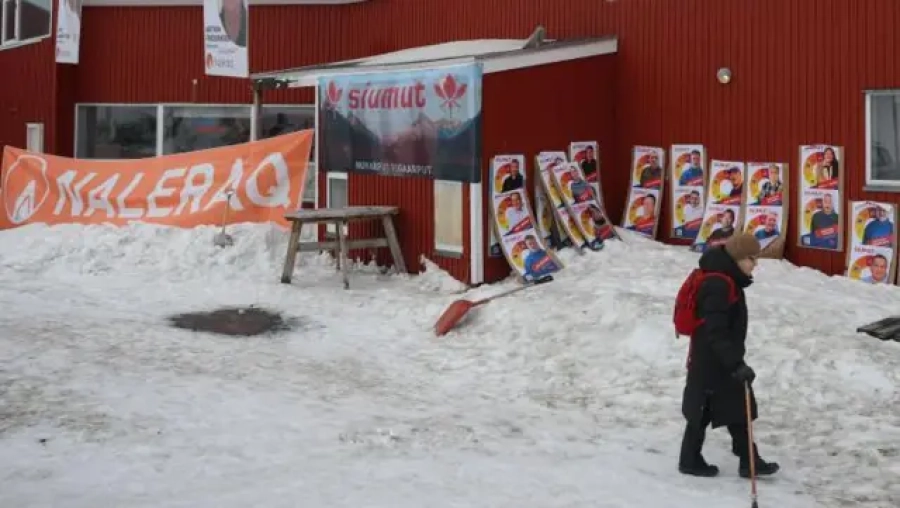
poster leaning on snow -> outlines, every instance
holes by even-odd
[[[872,284],[892,284],[895,279],[897,243],[896,231],[897,209],[895,204],[869,201],[851,201],[849,204],[851,220],[848,229],[850,240],[847,256],[847,274],[849,278]]]
[[[573,219],[587,246],[593,250],[598,250],[602,248],[604,240],[603,235],[610,235],[612,229],[605,214],[598,204],[593,189],[584,177],[578,164],[571,163],[552,165],[548,171],[566,210]]]
[[[694,240],[698,234],[704,213],[705,177],[706,158],[704,146],[695,144],[672,145],[670,157],[671,163],[670,191],[671,199],[671,227],[670,234],[672,238]]]
[[[707,191],[705,211],[700,229],[691,249],[696,252],[705,252],[708,248],[725,243],[735,232],[742,230],[742,209],[746,168],[743,162],[713,160],[710,165],[709,172],[709,183]]]
[[[580,141],[570,143],[569,150],[569,157],[571,162],[578,164],[585,179],[593,188],[596,196],[597,202],[602,209],[604,205],[602,191],[601,170],[599,160],[599,147],[597,141]]]
[[[843,155],[842,147],[822,144],[800,146],[799,151],[800,184],[798,188],[798,202],[797,211],[799,222],[799,246],[839,252],[843,249],[843,215],[842,210],[843,174],[846,169],[842,167]]]
[[[525,190],[525,164],[524,155],[499,155],[492,158],[490,178],[491,200],[495,200],[497,196],[516,190]],[[491,228],[489,254],[492,258],[503,256],[502,248],[493,228]]]
[[[746,207],[745,216],[745,232],[752,234],[759,240],[762,248],[761,257],[782,258],[785,245],[784,237],[788,222],[789,213],[788,164],[767,162],[752,162],[747,164],[748,183],[745,187],[744,203]]]
[[[631,183],[626,212],[623,217],[623,227],[650,238],[655,238],[658,230],[658,217],[660,213],[664,178],[663,167],[665,163],[665,152],[661,147],[635,146],[632,151],[631,172]],[[652,204],[653,209],[648,208]]]
[[[249,76],[249,61],[248,52],[249,30],[249,13],[247,0],[203,0],[204,38],[205,43],[204,52],[205,71],[207,75],[216,76],[245,78]]]
[[[570,214],[553,181],[552,171],[553,167],[567,164],[566,153],[559,151],[548,151],[539,153],[536,157],[537,172],[539,176],[538,183],[542,188],[544,194],[549,200],[556,222],[561,233],[565,233],[566,239],[563,244],[570,245],[579,250],[586,246],[587,241],[581,233],[578,225]]]
[[[492,193],[491,206],[492,227],[495,237],[499,238],[502,251],[510,265],[523,279],[529,282],[544,278],[561,269],[563,265],[552,251],[548,250],[536,228],[536,222],[532,214],[524,186],[518,186],[496,194]],[[499,156],[494,159],[513,160],[518,156]],[[492,168],[503,167],[502,162],[492,163]],[[495,182],[498,178],[492,173],[490,181]]]
[[[545,193],[541,184],[535,185],[535,208],[536,228],[540,236],[547,245],[551,245],[551,242],[555,239],[553,234],[556,227],[553,212],[550,202]],[[559,245],[553,245],[555,248]]]

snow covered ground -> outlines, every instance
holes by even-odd
[[[267,227],[235,227],[236,247],[221,251],[212,246],[213,229],[188,231],[147,226],[120,228],[38,227],[0,232],[0,506],[17,508],[248,507],[410,508],[477,507],[749,507],[749,483],[741,480],[724,431],[711,432],[706,455],[724,471],[718,479],[685,478],[675,470],[682,423],[679,408],[686,341],[673,339],[669,317],[675,289],[696,261],[695,254],[629,236],[629,245],[610,242],[604,253],[562,254],[569,266],[554,282],[487,305],[463,328],[439,340],[430,333],[433,322],[461,288],[434,269],[418,277],[385,276],[363,266],[352,274],[351,291],[343,291],[328,256],[304,256],[292,286],[278,283],[286,236]],[[749,295],[751,316],[750,363],[756,368],[762,417],[756,427],[762,454],[784,466],[779,476],[760,483],[761,507],[900,507],[900,403],[900,344],[886,343],[853,332],[858,325],[899,312],[900,288],[868,286],[779,262],[764,261]],[[278,336],[250,339],[225,338],[171,329],[165,318],[174,313],[249,303],[280,310],[300,321],[296,330]],[[475,296],[501,290],[501,285],[471,291]]]

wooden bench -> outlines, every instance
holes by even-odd
[[[364,249],[386,247],[390,249],[396,273],[406,273],[406,268],[393,220],[394,216],[399,213],[399,207],[373,206],[371,207],[354,207],[299,210],[285,215],[285,219],[292,223],[290,238],[281,282],[290,285],[295,267],[297,254],[301,252],[315,252],[326,250],[333,252],[343,279],[344,289],[349,289],[348,270],[349,262],[348,258],[350,249]],[[346,231],[349,223],[368,220],[381,220],[385,237],[351,240],[346,239]],[[337,234],[337,241],[299,243],[303,225],[320,223],[334,224]]]

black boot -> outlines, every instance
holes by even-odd
[[[779,471],[780,467],[777,462],[767,462],[760,457],[758,453],[755,453],[755,474],[758,476],[766,476],[774,474]],[[740,458],[739,469],[739,476],[743,478],[750,478],[750,465],[745,452]]]
[[[701,452],[705,437],[705,432],[707,423],[705,421],[693,425],[689,423],[686,427],[682,443],[678,470],[683,474],[702,477],[713,477],[719,474],[719,467],[707,463],[703,457]]]

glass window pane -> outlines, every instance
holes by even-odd
[[[308,168],[304,190],[301,200],[305,202],[315,203],[315,197],[317,174],[318,176],[316,163],[310,163]]]
[[[900,181],[900,95],[873,95],[871,99],[871,148],[872,159],[871,178],[877,180]]]
[[[315,129],[315,111],[314,106],[271,106],[263,105],[261,109],[259,132],[259,139],[264,139],[305,129]],[[310,160],[314,160],[314,145],[310,152]]]
[[[51,32],[51,0],[21,0],[21,21],[19,39],[24,40],[49,36]],[[80,4],[81,0],[66,0],[70,5],[74,5],[77,10],[77,4]]]
[[[163,107],[164,127],[163,154],[173,154],[232,145],[250,141],[250,126],[251,108],[247,106],[186,106],[184,107]]]
[[[328,208],[342,208],[348,206],[347,185],[348,181],[343,179],[337,179],[333,178],[329,180],[330,188],[329,193]]]
[[[77,110],[76,133],[76,157],[88,159],[132,159],[156,156],[157,106],[111,106],[79,105]]]
[[[16,41],[16,4],[15,0],[3,0],[3,16],[4,32],[3,42]]]

